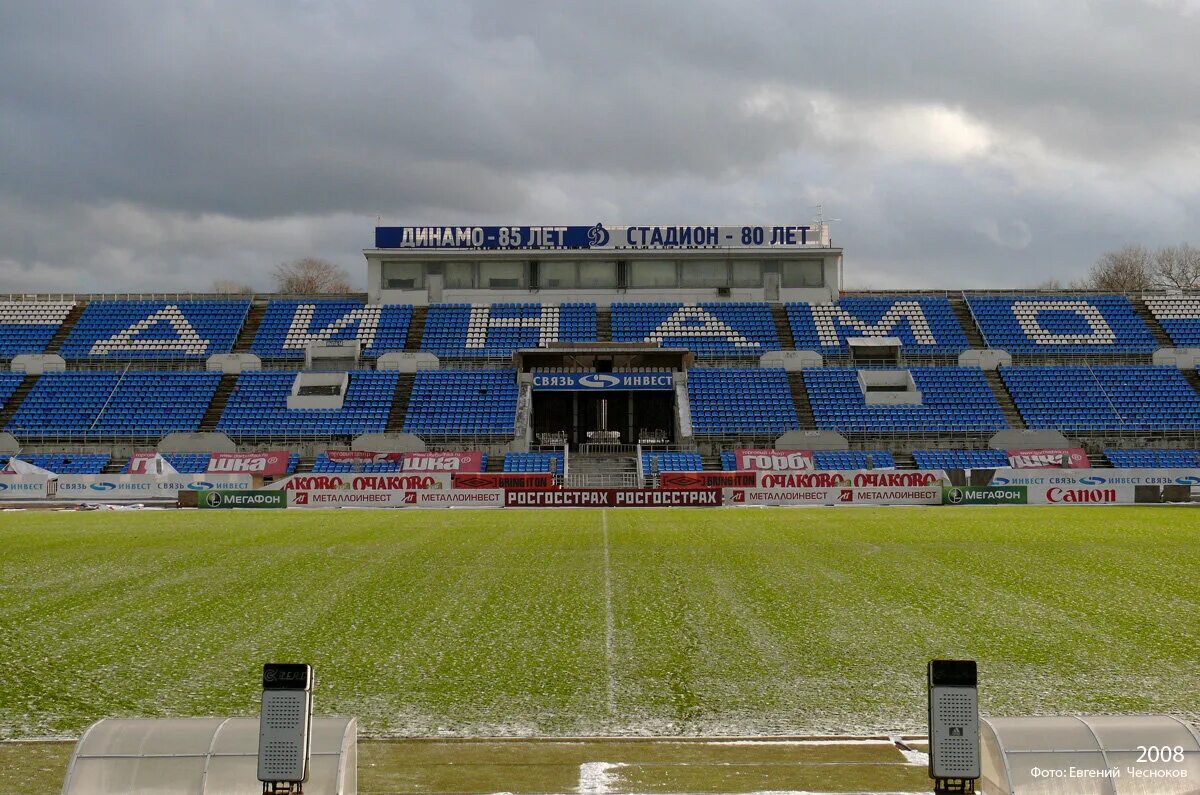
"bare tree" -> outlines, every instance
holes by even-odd
[[[1176,246],[1163,247],[1155,252],[1153,275],[1156,286],[1180,289],[1200,289],[1200,249],[1184,243]]]
[[[253,288],[247,285],[234,280],[222,279],[213,281],[212,292],[219,294],[242,295],[254,294]]]
[[[329,261],[312,256],[279,264],[272,271],[279,292],[297,294],[348,293],[352,290],[347,273],[343,268]]]
[[[1154,287],[1154,267],[1153,256],[1145,247],[1138,245],[1128,245],[1123,248],[1105,253],[1098,258],[1087,277],[1073,286],[1088,289],[1122,292],[1131,292],[1145,290]]]

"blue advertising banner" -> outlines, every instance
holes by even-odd
[[[381,249],[533,249],[538,250],[575,249],[709,248],[786,247],[814,245],[819,242],[809,225],[692,226],[644,226],[610,227],[598,223],[592,226],[419,226],[375,227],[375,247]]]
[[[533,389],[541,391],[596,391],[671,390],[673,386],[672,373],[665,371],[657,372],[602,373],[534,373]]]

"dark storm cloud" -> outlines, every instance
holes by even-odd
[[[1200,9],[1185,0],[1138,3],[565,3],[547,2],[316,3],[5,3],[0,11],[0,289],[196,289],[217,277],[240,277],[264,288],[266,267],[278,259],[318,252],[356,271],[375,216],[423,221],[702,222],[805,220],[823,202],[848,253],[847,272],[877,286],[1007,285],[1044,279],[1047,262],[1071,279],[1102,249],[1132,239],[1171,243],[1195,233],[1200,214],[1194,180],[1200,176]]]

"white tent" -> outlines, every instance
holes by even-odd
[[[1180,795],[1200,793],[1200,736],[1185,723],[1169,716],[1132,715],[1128,716],[1065,716],[980,718],[982,795],[1068,795],[1072,793],[1115,795]]]
[[[90,726],[79,740],[69,765],[62,795],[132,795],[151,792],[161,795],[262,795],[262,784],[257,780],[258,718],[167,718],[163,719],[103,719]],[[304,788],[307,795],[357,795],[357,723],[355,718],[312,718],[310,777]]]

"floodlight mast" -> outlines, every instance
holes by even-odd
[[[314,683],[312,667],[307,664],[269,664],[263,667],[263,690],[259,737],[258,780],[263,783],[263,795],[301,795],[309,770],[312,709],[312,694]]]
[[[976,781],[980,776],[980,752],[976,662],[972,660],[932,660],[928,665],[928,710],[929,776],[934,779],[934,793],[974,793]]]

